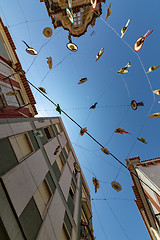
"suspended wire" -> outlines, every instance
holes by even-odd
[[[138,178],[139,182],[140,181],[148,187],[154,192],[155,192],[151,187],[138,177],[138,175],[129,170],[125,164],[118,159],[115,155],[110,152],[110,155],[125,168],[133,174],[131,175],[133,175]],[[43,95],[43,96],[55,106],[57,107],[57,104],[52,101],[54,100],[52,100],[42,92],[33,84],[28,80],[26,79],[30,85]],[[63,110],[61,108],[61,112],[66,116],[81,129],[82,128],[79,123],[78,123]],[[88,132],[84,133],[87,135],[95,142],[101,147],[104,148],[104,146],[97,140]]]
[[[155,96],[153,92],[153,89],[151,83],[147,74],[143,63],[138,53],[134,51],[130,45],[122,38],[122,40],[125,44],[125,45],[129,47],[133,53],[137,55],[138,58],[143,70],[148,82],[153,95],[153,102],[149,111],[148,115],[149,115],[154,105],[155,101]],[[100,18],[106,25],[112,29],[119,38],[121,38],[120,36],[114,28],[110,25],[101,17]],[[128,158],[129,155],[132,151],[137,142],[137,139],[136,139],[131,148],[131,149],[127,155]],[[147,121],[148,118],[147,117],[144,121],[142,126],[139,132],[139,135],[140,133],[143,129],[146,121]],[[121,170],[121,168],[120,168],[116,176],[116,178],[117,178]],[[129,91],[126,83],[124,79],[124,82],[126,86],[128,92],[129,94]],[[94,10],[95,14],[98,14],[95,12]],[[120,75],[122,78],[122,79],[124,78]]]
[[[30,84],[33,87],[38,91],[46,98],[54,105],[57,106],[57,104],[56,104],[49,98],[45,95],[36,87],[28,80],[27,80]],[[65,112],[62,110],[61,110],[66,116],[80,128],[82,128],[78,123]],[[103,148],[103,145],[95,139],[92,135],[87,132],[86,133],[87,135],[101,147]],[[111,153],[110,154],[111,156],[124,167],[128,170],[128,168],[115,156]],[[41,49],[53,38],[50,38],[47,42],[43,44],[39,50],[40,53]],[[134,175],[142,182],[150,188],[149,186],[140,179],[139,178],[137,175],[132,172],[133,176]],[[36,56],[33,61],[29,67],[26,72],[27,73],[33,64],[37,56]],[[107,23],[100,17],[107,25],[112,28],[108,23]],[[116,34],[120,37],[118,33],[113,29]],[[143,67],[143,68],[145,72],[144,65]],[[156,97],[153,94],[154,98]],[[152,191],[154,191],[153,188]],[[130,48],[133,50],[131,47]],[[55,34],[54,35],[55,37]],[[140,60],[140,57],[139,58]],[[148,79],[149,81],[149,78]],[[150,85],[151,87],[151,84]]]
[[[29,23],[35,22],[48,21],[48,19],[38,19],[36,20],[28,20],[27,22]],[[15,24],[9,25],[10,28],[13,27],[26,23],[26,22],[27,21],[25,21]]]
[[[129,89],[125,81],[124,77],[121,76],[121,74],[118,74],[119,78],[120,76],[123,81],[127,91],[129,99],[130,99],[130,94]],[[107,68],[111,70],[111,71],[117,75],[117,72],[112,68],[102,62],[97,62],[102,65],[103,65]],[[77,54],[88,58],[93,60],[92,57],[85,55],[86,54],[77,53]],[[104,91],[105,93],[105,90]]]
[[[98,108],[106,108],[119,107],[117,108],[122,107],[127,107],[131,105],[126,105],[128,104],[124,105],[126,104],[122,105],[106,105],[102,106],[104,105],[100,106],[99,105],[95,107]],[[68,108],[63,108],[63,110],[88,110],[93,111],[88,108],[90,107],[76,107],[70,108],[66,107]],[[47,111],[57,111],[54,109],[48,109]],[[39,110],[37,111],[46,111],[46,110],[37,109]]]
[[[76,144],[72,142],[72,144],[77,146],[87,151],[89,151],[93,154],[92,155],[99,157],[98,158],[102,160],[106,163],[112,166],[113,166],[113,167],[118,169],[118,167],[114,165],[109,161],[108,161],[104,158],[103,158],[94,152],[92,151],[94,150],[90,150],[83,147],[79,145],[76,145]],[[124,172],[123,172],[124,174],[126,173]]]
[[[42,79],[40,83],[40,85],[41,85],[47,76],[52,70],[53,69],[55,68],[63,62],[66,58],[72,54],[73,53],[70,53],[68,54],[59,62],[53,67],[52,68],[52,69],[48,71]]]
[[[152,86],[150,82],[149,78],[147,74],[141,59],[137,52],[135,52],[129,44],[122,38],[120,36],[114,28],[110,25],[100,16],[100,18],[106,25],[112,29],[119,38],[121,38],[121,39],[125,44],[125,45],[129,47],[134,54],[136,54],[139,60],[145,74],[149,84],[152,92],[153,92]],[[153,97],[155,101],[155,97],[153,93]],[[95,14],[98,14],[95,12],[94,10]]]
[[[129,238],[126,232],[121,223],[118,219],[112,208],[108,202],[106,198],[105,202],[106,204],[110,210],[112,214],[116,220],[124,234],[125,234],[126,238],[129,239]],[[103,190],[103,187],[102,190],[104,198],[105,198]]]
[[[122,167],[122,165],[121,165],[114,179],[114,181],[117,179],[121,171]]]
[[[108,200],[106,201],[111,200],[121,200],[132,201],[136,201],[133,199],[119,198],[91,198],[91,200],[98,201],[96,200],[100,201],[103,200],[101,201]]]
[[[118,128],[123,121],[124,120],[124,116],[125,118],[130,108],[130,105],[125,112],[123,116],[122,114],[122,117],[119,123],[118,123],[116,128]],[[111,136],[105,145],[105,146],[108,145],[112,138],[115,133],[113,132]]]
[[[97,217],[99,222],[104,235],[107,240],[109,240],[106,234],[101,221],[95,206],[95,205],[94,201],[93,204]]]
[[[38,54],[37,54],[28,68],[25,73],[27,74],[30,69],[38,56],[43,47],[49,43],[53,38],[55,35],[62,31],[61,29],[60,31],[56,32],[53,36],[46,41],[44,41],[44,42],[38,51]]]

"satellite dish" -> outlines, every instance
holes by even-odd
[[[69,50],[73,52],[76,52],[78,49],[78,47],[76,46],[77,45],[71,42],[68,42],[70,43],[66,43],[68,44],[66,45]]]
[[[144,38],[142,36],[138,38],[134,46],[134,50],[137,52],[141,49],[144,43]]]
[[[53,33],[52,29],[50,27],[46,27],[45,29],[44,27],[43,34],[46,38],[47,38],[51,37]]]
[[[95,9],[97,5],[97,0],[91,0],[91,2],[93,9]]]
[[[70,10],[68,9],[70,8],[66,8],[66,12],[69,19],[72,24],[73,24],[74,21],[73,16]]]
[[[155,118],[159,118],[160,116],[160,112],[156,113],[155,113],[151,115],[150,114],[150,118],[154,119]]]
[[[115,181],[112,181],[111,184],[113,189],[117,191],[118,192],[122,190],[122,186],[120,185],[121,184]]]

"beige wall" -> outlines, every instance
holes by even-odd
[[[20,215],[32,196],[36,190],[38,185],[42,182],[45,177],[46,173],[48,172],[48,168],[42,154],[40,150],[39,150],[33,154],[29,157],[28,156],[27,160],[22,162],[16,167],[3,176],[3,180],[15,209],[18,216],[20,216]]]

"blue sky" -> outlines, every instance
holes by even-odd
[[[118,0],[108,1],[102,5],[102,16],[97,19],[94,28],[95,34],[91,35],[91,30],[89,26],[86,34],[79,38],[71,38],[78,47],[77,53],[71,53],[66,47],[68,31],[61,28],[53,29],[52,39],[45,39],[42,33],[45,27],[53,27],[49,18],[44,4],[39,1],[23,0],[1,0],[0,14],[4,23],[8,27],[17,49],[17,53],[28,78],[34,85],[44,87],[48,95],[55,103],[59,103],[62,109],[83,127],[87,127],[89,133],[125,164],[125,158],[139,156],[143,160],[160,157],[159,138],[159,119],[150,119],[148,115],[160,111],[159,96],[153,96],[152,90],[159,89],[159,69],[147,75],[145,71],[151,66],[160,64],[159,55],[159,40],[160,36],[159,17],[160,2],[156,0],[152,1],[135,1]],[[149,240],[149,236],[134,201],[135,197],[132,191],[132,182],[128,171],[123,167],[111,156],[107,156],[102,153],[99,146],[86,135],[80,136],[78,127],[62,114],[62,118],[90,188],[92,201],[94,234],[97,239],[105,240],[116,239],[142,239]],[[54,106],[36,91],[32,89],[37,102],[36,106],[40,116],[58,116]],[[142,48],[137,54],[133,51],[134,44],[138,37],[142,36],[150,29],[154,29],[153,33],[146,39]],[[28,55],[25,50],[23,40],[37,50],[41,49],[36,57]],[[144,102],[144,107],[139,107],[135,112],[131,109],[130,104],[132,99]],[[122,40],[116,33],[121,34],[121,29],[130,17],[132,19],[127,31]],[[121,76],[115,72],[125,66],[130,60],[131,64],[128,74]],[[118,193],[112,189],[111,182],[116,179],[122,186],[122,191]],[[95,195],[92,181],[94,175],[100,180],[100,188]],[[132,134],[121,135],[113,132],[118,127],[124,128]],[[103,21],[110,2],[112,14],[107,20],[108,25]],[[49,70],[46,58],[51,55],[53,59],[53,69]],[[103,46],[104,53],[97,63],[96,55]],[[77,84],[81,77],[87,77],[88,81],[82,85]],[[89,110],[90,105],[98,102],[96,110]],[[137,137],[146,139],[147,145],[137,141]],[[62,60],[61,64],[57,65]]]

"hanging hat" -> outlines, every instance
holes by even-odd
[[[130,24],[131,19],[130,18],[127,22],[127,23],[121,30],[121,34],[122,32],[121,39],[123,37],[128,28],[129,22]]]
[[[102,146],[101,150],[102,152],[108,155],[110,154],[109,150],[107,148],[103,148]]]
[[[46,90],[42,87],[38,87],[43,93],[47,94]]]
[[[124,133],[129,134],[132,134],[126,131],[127,130],[120,128],[118,128],[113,132],[122,134]]]
[[[139,141],[145,144],[147,144],[147,143],[144,138],[137,138]]]
[[[128,73],[129,72],[128,68],[131,67],[131,63],[129,61],[126,66],[122,68],[118,71],[116,72],[120,74]]]
[[[95,194],[97,191],[98,188],[99,190],[99,181],[94,177],[93,176],[92,180],[95,187]]]
[[[150,118],[153,118],[151,119],[155,118],[159,118],[160,116],[160,112],[156,113],[155,113],[151,115],[150,114]]]
[[[52,61],[52,57],[47,57],[46,60],[47,58],[47,63],[50,69],[52,69],[52,65],[53,65]]]
[[[70,10],[68,9],[70,8],[66,8],[66,11],[68,18],[73,25],[73,21],[74,22],[73,16]]]
[[[110,10],[111,6],[111,3],[110,3],[108,8],[107,11],[105,19],[106,22],[107,18],[111,15],[111,8]]]
[[[77,45],[71,42],[68,42],[70,43],[66,43],[68,44],[66,45],[69,50],[73,52],[76,52],[78,49]]]
[[[131,106],[133,110],[137,110],[137,107],[140,106],[144,106],[144,103],[142,102],[138,102],[138,103],[134,100],[131,101]]]
[[[118,192],[122,190],[122,186],[120,185],[121,184],[115,181],[112,181],[111,184],[113,189],[117,191]]]
[[[29,46],[26,42],[22,40],[28,48],[27,47],[26,52],[32,55],[37,55],[38,53],[36,50]]]
[[[57,104],[56,111],[58,111],[61,115],[61,109],[59,104]]]
[[[50,27],[46,27],[45,29],[44,27],[43,34],[46,38],[47,38],[51,37],[53,33],[52,29]]]
[[[86,128],[81,128],[80,133],[81,136],[83,136],[85,132],[86,133],[87,132],[87,128],[85,127]]]
[[[141,49],[144,43],[144,38],[142,36],[138,38],[134,46],[134,50],[137,52]]]
[[[158,90],[155,90],[152,92],[158,95],[160,95],[160,89],[156,89]]]
[[[97,5],[97,0],[91,0],[91,2],[93,9],[95,9]]]
[[[81,78],[78,83],[79,84],[81,84],[87,81],[89,79],[85,78]]]
[[[102,55],[104,51],[104,48],[101,48],[101,49],[97,55],[96,56],[96,60],[97,62]]]
[[[97,104],[97,102],[89,108],[90,109],[95,109]]]
[[[57,154],[60,150],[60,146],[57,146],[57,147],[54,152],[54,155],[58,155]]]
[[[18,92],[10,91],[5,94],[8,96],[13,96],[18,94]]]
[[[152,29],[151,33],[149,29],[145,35],[138,38],[134,46],[134,50],[137,52],[141,49],[144,43],[144,41],[153,31]]]
[[[148,72],[146,73],[149,73],[155,70],[160,66],[158,65],[159,66],[154,66],[150,67]]]
[[[41,131],[40,130],[38,131],[33,131],[34,135],[38,137],[43,137],[43,135]]]

